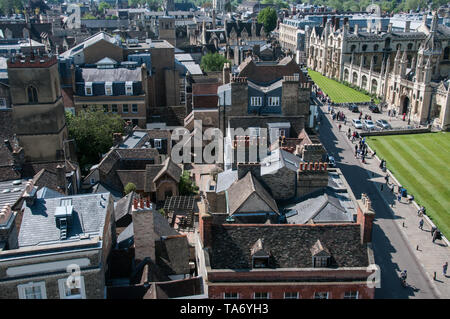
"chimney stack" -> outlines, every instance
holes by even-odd
[[[408,21],[405,21],[405,25],[404,32],[410,32],[411,21],[410,20],[406,20]]]
[[[113,142],[114,146],[120,145],[123,142],[122,135],[121,133],[113,133]]]
[[[201,215],[199,219],[199,224],[200,238],[203,245],[203,248],[210,247],[211,247],[212,239],[212,229],[213,219],[212,215],[208,212],[204,211]]]
[[[59,189],[61,193],[66,194],[67,192],[67,182],[65,169],[65,165],[58,165],[56,168],[57,182],[57,186]]]
[[[357,223],[360,224],[361,230],[361,239],[362,243],[366,243],[371,242],[372,238],[372,234],[373,222],[375,216],[375,212],[373,210],[371,206],[371,201],[367,195],[364,192],[361,196],[361,200],[358,200],[357,215]]]
[[[136,198],[133,203],[132,216],[134,234],[135,256],[135,261],[137,265],[146,258],[149,257],[155,263],[155,236],[153,215],[154,206],[150,202],[149,205],[151,207],[145,207],[143,198],[139,198],[139,202]]]

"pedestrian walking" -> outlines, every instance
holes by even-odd
[[[423,230],[424,221],[422,218],[419,223],[419,229]]]
[[[380,184],[380,191],[383,191],[383,184]]]
[[[340,124],[338,126],[340,132],[341,130],[342,125]]]
[[[387,173],[385,177],[386,184],[389,184],[389,176]]]
[[[432,237],[433,237],[435,232],[437,229],[435,226],[432,226],[431,233]]]
[[[448,275],[446,275],[448,267],[448,262],[446,262],[443,266],[443,275],[446,276]]]
[[[400,204],[401,201],[401,197],[402,197],[400,192],[398,192],[397,199]]]

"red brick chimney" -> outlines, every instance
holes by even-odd
[[[147,257],[151,258],[152,261],[155,261],[155,238],[153,216],[154,205],[153,205],[147,200],[147,205],[145,205],[143,197],[139,201],[135,200],[133,204],[132,217],[134,234],[135,256],[136,265]]]
[[[199,222],[200,238],[202,242],[204,248],[209,247],[211,247],[212,239],[212,226],[213,220],[212,215],[208,212],[204,212],[200,217]]]
[[[367,195],[367,194],[363,193],[361,199],[362,200],[357,200],[358,204],[357,211],[357,222],[361,227],[361,239],[362,243],[371,242],[372,237],[372,233],[373,221],[375,216],[375,212],[373,210],[371,206],[371,201]]]

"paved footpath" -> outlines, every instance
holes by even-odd
[[[450,261],[450,249],[448,240],[436,240],[433,244],[431,233],[431,228],[433,224],[427,216],[419,217],[417,213],[418,207],[415,202],[410,203],[404,198],[398,203],[396,195],[399,183],[389,171],[386,173],[379,168],[380,160],[377,156],[371,157],[371,151],[369,147],[368,157],[365,164],[359,159],[359,166],[365,169],[369,177],[369,179],[375,186],[384,202],[388,205],[401,234],[409,245],[410,251],[415,257],[418,263],[422,266],[435,293],[440,298],[450,298],[450,268],[447,272],[447,277],[443,273],[443,264]],[[341,132],[336,133],[343,135],[349,146],[353,149],[356,142],[351,142],[347,137],[347,133],[349,126],[342,125]],[[332,120],[328,113],[327,117],[334,127],[333,131],[338,131],[337,126],[344,123]],[[423,230],[419,229],[419,221],[424,218],[424,223]],[[389,187],[387,187],[385,179],[386,174],[389,174]],[[394,183],[395,193],[392,193],[391,188]],[[327,112],[326,107],[322,106],[323,113]],[[338,107],[335,111],[339,111]],[[354,127],[350,127],[353,131]],[[381,184],[383,187],[381,191]]]

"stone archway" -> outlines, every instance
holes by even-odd
[[[401,103],[400,110],[401,110],[400,114],[407,114],[410,104],[410,100],[408,96],[404,95],[401,99]]]

